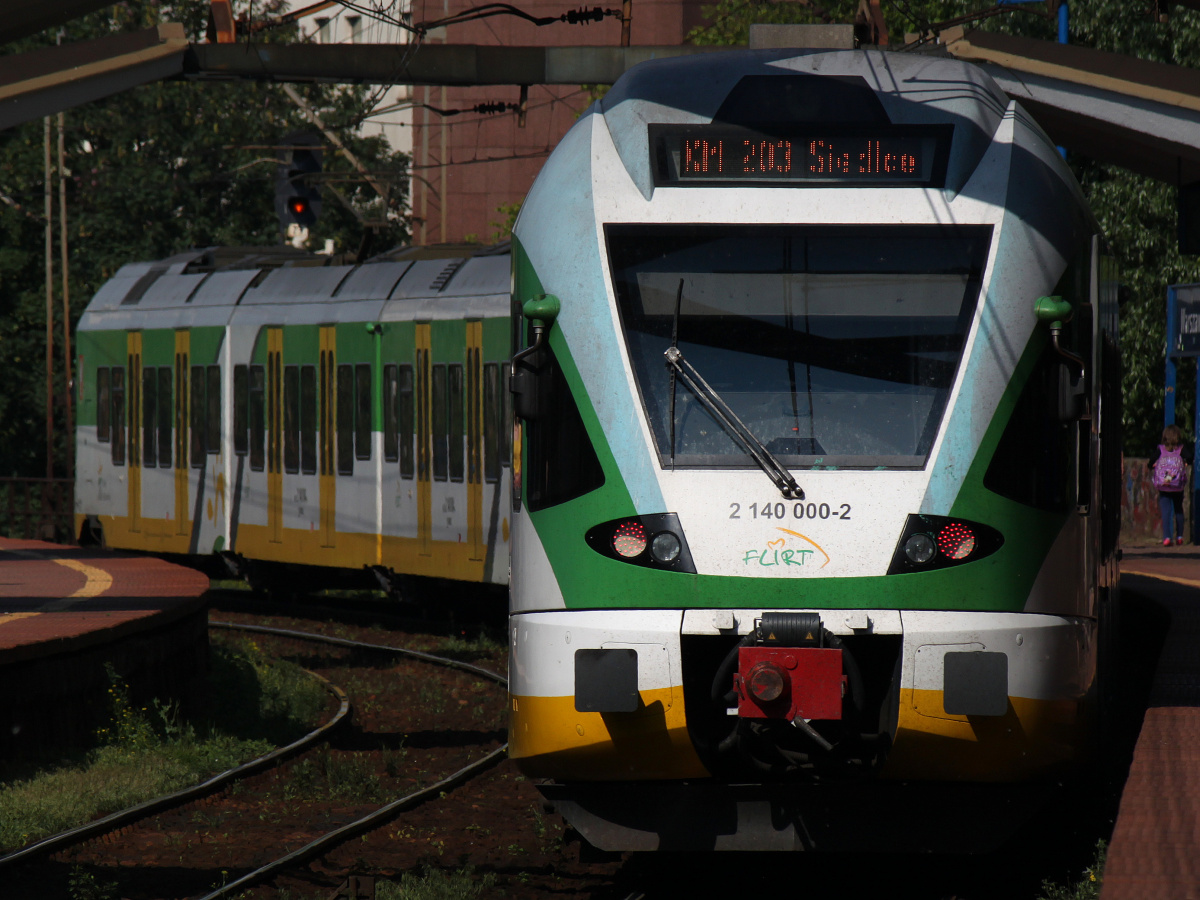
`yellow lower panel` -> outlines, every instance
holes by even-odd
[[[319,530],[283,529],[281,541],[274,541],[269,526],[239,524],[236,547],[228,548],[247,558],[272,562],[359,569],[364,566],[381,565],[400,573],[481,582],[485,576],[484,560],[472,559],[473,546],[465,542],[431,542],[429,554],[421,554],[419,539],[356,533],[337,533],[330,547]],[[128,517],[99,516],[108,546],[154,553],[188,554],[190,547],[190,534],[179,535],[173,520],[141,518],[139,532],[131,531]],[[87,516],[76,515],[76,534]]]
[[[641,691],[642,708],[632,713],[588,713],[575,711],[574,696],[556,697],[510,696],[509,753],[523,773],[532,777],[545,777],[563,780],[641,780],[707,777],[708,773],[696,755],[689,738],[681,703],[671,704],[672,688]],[[676,686],[674,693],[680,697],[681,689]]]
[[[130,518],[122,516],[98,516],[107,546],[111,548],[128,549],[153,553],[188,554],[191,539],[189,534],[178,534],[173,520],[140,517],[138,532],[132,531]],[[77,534],[85,517],[77,516]]]
[[[883,772],[886,777],[901,779],[963,780],[1004,782],[1027,779],[1079,760],[1085,753],[1090,727],[1081,703],[1074,700],[1045,701],[1010,696],[1008,711],[1004,716],[925,715],[918,710],[943,710],[941,691],[902,690],[896,739]]]

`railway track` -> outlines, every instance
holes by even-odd
[[[237,815],[269,818],[262,805],[241,803],[236,798],[254,791],[245,784],[287,780],[300,768],[327,765],[334,750],[321,761],[319,748],[363,741],[367,732],[359,722],[350,728],[351,696],[315,670],[335,698],[337,709],[326,722],[298,740],[250,762],[221,773],[199,785],[123,810],[81,827],[42,839],[0,859],[0,880],[17,877],[32,866],[53,867],[55,858],[86,866],[107,857],[127,855],[151,849],[153,834],[178,834],[178,818],[191,809],[193,822],[211,821],[220,815],[224,834],[235,830],[251,837],[255,832],[254,823],[235,825]],[[494,765],[503,757],[506,747],[495,728],[485,733],[491,746],[481,756],[459,728],[451,728],[459,746],[471,760],[449,766],[437,776],[422,776],[419,786],[400,792],[400,797],[361,811],[362,804],[344,804],[335,827],[308,830],[301,842],[293,829],[282,844],[286,849],[261,862],[262,852],[249,855],[253,862],[221,866],[221,883],[199,892],[191,885],[170,895],[148,885],[128,893],[123,883],[120,896],[138,896],[138,890],[150,890],[146,896],[180,896],[214,898],[244,894],[249,889],[395,819],[401,812],[432,798],[445,798],[447,792]],[[296,655],[296,644],[319,645],[340,651],[340,658],[318,650],[307,653],[309,668],[331,667],[379,669],[384,655],[403,661],[397,665],[431,666],[468,675],[476,689],[482,681],[503,688],[507,679],[493,670],[441,654],[293,628],[280,628],[244,622],[213,620],[209,627],[288,644],[279,653]],[[478,697],[482,704],[501,712],[503,699]],[[447,687],[443,679],[426,675],[417,680]],[[435,743],[428,730],[422,730],[422,743]],[[421,704],[411,699],[405,706],[412,708]],[[453,686],[448,686],[451,696],[458,696]],[[420,767],[415,751],[410,758]]]
[[[226,602],[211,621],[214,636],[238,633],[257,642],[271,655],[289,659],[344,689],[335,693],[337,711],[319,730],[239,772],[223,773],[197,789],[208,796],[172,796],[27,848],[0,861],[0,895],[44,900],[198,898],[329,900],[349,876],[375,877],[380,885],[406,876],[440,880],[478,894],[541,900],[565,896],[620,900],[771,886],[801,880],[819,896],[878,897],[877,858],[763,855],[706,857],[685,863],[672,854],[610,859],[580,858],[578,844],[565,839],[560,821],[542,809],[536,793],[501,756],[503,749],[503,643],[493,642],[485,665],[463,660],[462,644],[448,653],[437,647],[447,636],[388,619],[386,631],[353,622],[357,616],[341,611]],[[928,859],[919,879],[902,879],[905,897],[1039,898],[1042,877],[1065,882],[1088,858],[1061,848],[1031,855]],[[390,793],[378,802],[334,797],[321,779],[350,757],[381,769],[392,764],[395,774],[382,779]],[[113,890],[84,895],[67,886],[84,875]],[[1087,825],[1070,823],[1085,851],[1095,833]]]

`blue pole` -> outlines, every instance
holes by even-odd
[[[1068,4],[1066,0],[1062,0],[1058,8],[1058,31],[1057,40],[1059,44],[1069,44],[1068,35],[1069,15]]]
[[[1176,319],[1177,296],[1175,286],[1171,285],[1167,289],[1166,347],[1165,355],[1166,359],[1164,394],[1164,428],[1175,423],[1176,367],[1174,355],[1174,344],[1172,326]]]
[[[1195,462],[1193,458],[1192,475],[1191,524],[1191,541],[1193,545],[1200,544],[1200,487],[1197,483]],[[1194,409],[1193,457],[1195,454],[1195,448],[1200,439],[1200,409]],[[1200,363],[1197,364],[1196,391],[1197,405],[1200,405]]]

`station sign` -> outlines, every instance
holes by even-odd
[[[1200,357],[1200,284],[1168,286],[1167,307],[1167,355],[1174,358]]]

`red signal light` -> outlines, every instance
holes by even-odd
[[[976,546],[976,539],[972,530],[962,523],[953,522],[942,528],[937,534],[937,544],[940,551],[948,558],[954,560],[963,560],[972,553]]]
[[[292,214],[297,216],[307,214],[310,210],[308,199],[301,197],[294,197],[289,200],[289,209]]]

